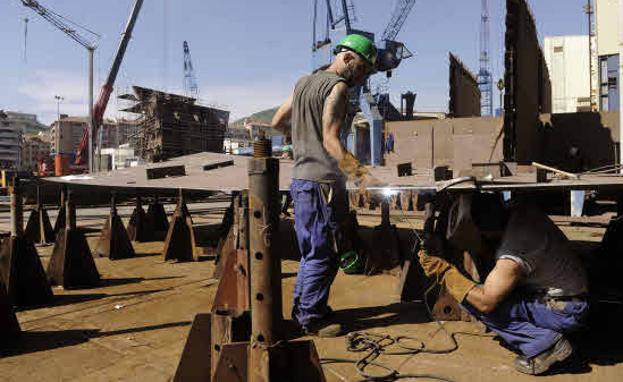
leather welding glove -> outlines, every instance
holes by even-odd
[[[338,164],[338,166],[343,173],[351,180],[356,181],[363,178],[364,176],[368,174],[368,170],[356,159],[352,153],[346,152],[343,158]]]
[[[349,180],[353,181],[358,188],[360,192],[364,192],[373,187],[383,187],[386,185],[369,173],[368,169],[357,160],[351,152],[347,152],[338,164],[338,166],[343,173],[347,176]]]
[[[437,256],[432,256],[428,254],[426,249],[421,249],[418,255],[420,263],[426,276],[436,279],[439,284],[443,283],[448,291],[459,303],[463,301],[470,290],[476,286],[475,282],[469,279],[459,272],[457,268],[450,264],[445,260]]]

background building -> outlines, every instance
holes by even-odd
[[[19,170],[21,165],[21,152],[22,130],[20,126],[11,119],[7,113],[0,111],[0,169],[14,169]]]
[[[54,154],[70,154],[75,153],[82,139],[83,130],[88,127],[87,117],[78,117],[61,114],[60,117],[60,125],[58,121],[53,122],[51,126],[51,152]]]
[[[619,12],[619,0],[595,0],[595,22],[596,44],[598,63],[598,81],[599,85],[598,98],[598,108],[602,111],[613,111],[619,109],[619,34],[620,27]]]
[[[11,123],[14,126],[22,131],[22,134],[37,134],[40,132],[44,132],[49,130],[48,126],[38,121],[37,115],[33,114],[16,112],[10,111],[5,111],[7,118]]]
[[[552,87],[552,113],[570,113],[582,111],[591,111],[590,67],[589,38],[586,34],[576,36],[549,36],[544,38],[544,55],[549,70]]]
[[[50,163],[51,144],[49,134],[41,133],[35,135],[26,135],[23,141],[22,154],[22,169],[29,171],[36,171],[38,163],[41,161],[45,161],[46,163]]]

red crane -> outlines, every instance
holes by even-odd
[[[134,6],[127,23],[118,48],[110,71],[106,81],[103,85],[97,100],[94,106],[93,119],[93,131],[90,135],[87,128],[83,133],[82,140],[77,150],[76,155],[75,165],[81,165],[86,162],[88,157],[92,152],[92,148],[93,136],[97,136],[97,130],[102,127],[103,117],[105,113],[110,97],[112,93],[114,84],[135,25],[138,15],[143,4],[143,0],[136,0]]]

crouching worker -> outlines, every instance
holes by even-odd
[[[497,235],[491,250],[495,255],[495,264],[481,285],[461,274],[455,267],[439,256],[442,250],[439,239],[429,236],[418,256],[426,275],[444,284],[451,295],[471,314],[493,331],[512,349],[519,354],[514,363],[517,370],[523,373],[536,375],[544,373],[555,363],[567,359],[574,350],[565,335],[582,327],[588,312],[586,276],[578,257],[570,248],[568,240],[563,233],[543,212],[531,207],[518,205],[508,209],[494,230],[486,221],[489,217],[478,211],[488,208],[473,208],[469,214],[473,222],[472,238],[476,238],[471,245],[482,246]],[[460,203],[454,203],[450,213],[458,208]],[[500,202],[499,209],[504,211],[504,207]]]

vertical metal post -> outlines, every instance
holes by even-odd
[[[66,216],[66,229],[71,230],[76,230],[76,213],[75,206],[71,198],[72,193],[69,189],[66,194],[66,199],[65,203],[66,211],[65,210]]]
[[[116,193],[117,192],[113,191],[111,193],[111,216],[113,216],[117,214],[116,201]]]
[[[277,342],[280,338],[279,332],[282,320],[281,275],[280,259],[278,255],[273,253],[272,242],[275,231],[275,221],[272,217],[274,209],[278,208],[277,193],[279,178],[279,163],[278,159],[266,157],[255,157],[249,161],[249,217],[251,292],[251,311],[252,331],[250,351],[249,355],[248,380],[252,382],[257,381],[267,382],[271,379],[268,364],[269,348]]]
[[[11,217],[10,215],[11,223],[11,236],[16,237],[21,235],[23,231],[23,208],[21,195],[21,191],[19,183],[19,178],[15,177],[13,185],[10,189]]]
[[[94,120],[93,105],[94,69],[93,64],[94,48],[88,48],[88,105],[89,116],[88,119],[88,161],[89,173],[93,173],[94,169],[93,164],[93,140]]]

